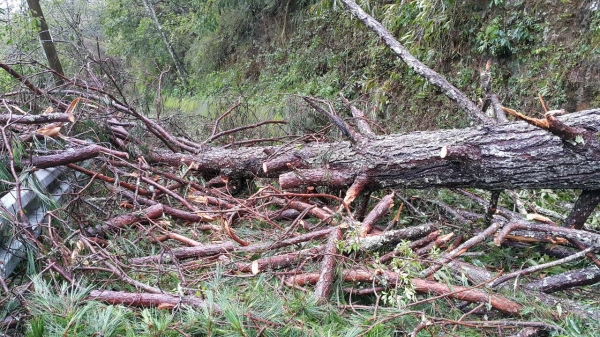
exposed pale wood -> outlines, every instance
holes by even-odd
[[[450,240],[454,238],[454,233],[450,233],[440,236],[438,236],[434,241],[430,242],[426,245],[416,250],[415,253],[420,257],[428,255],[433,248],[440,248],[442,249],[446,247],[450,241]],[[460,241],[457,243],[460,244]]]
[[[353,183],[348,189],[344,198],[344,203],[350,205],[357,197],[361,195],[365,188],[365,187],[369,182],[369,176],[365,173],[359,173],[356,177]]]

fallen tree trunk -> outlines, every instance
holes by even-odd
[[[278,177],[281,187],[287,189],[302,186],[328,186],[343,187],[351,185],[357,176],[366,177],[366,189],[394,187],[400,188],[459,187],[498,189],[549,188],[553,189],[570,188],[593,190],[600,188],[600,150],[598,146],[597,136],[576,141],[566,140],[552,132],[521,122],[493,126],[421,132],[381,136],[371,139],[362,139],[354,145],[347,141],[330,143],[313,143],[302,145],[259,147],[232,149],[213,148],[197,155],[157,152],[149,154],[151,161],[177,166],[183,163],[197,167],[198,171],[208,174],[228,176],[232,178],[253,177]],[[584,128],[594,135],[600,128],[600,108],[560,116],[556,119],[568,127]]]

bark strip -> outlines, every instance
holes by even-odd
[[[322,304],[328,302],[332,286],[335,279],[335,270],[337,257],[336,256],[338,252],[337,245],[338,241],[343,237],[341,229],[338,227],[331,232],[330,236],[325,248],[323,260],[321,264],[321,272],[318,280],[316,284],[313,296],[317,299],[317,302]]]

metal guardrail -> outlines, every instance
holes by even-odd
[[[27,258],[25,235],[14,235],[15,229],[10,222],[20,211],[17,200],[17,190],[13,189],[0,199],[0,277],[5,278],[9,276],[21,261]],[[31,188],[21,187],[21,201],[26,217],[26,223],[22,226],[31,231],[36,237],[40,235],[41,229],[40,224],[47,220],[47,208]],[[65,197],[66,193],[70,192],[71,188],[68,183],[59,180],[64,174],[64,169],[58,168],[40,169],[33,173],[39,184],[47,193],[46,195],[57,203],[60,203]]]

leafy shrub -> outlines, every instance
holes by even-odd
[[[486,52],[498,57],[509,57],[518,50],[518,46],[533,42],[532,29],[534,29],[533,23],[533,19],[529,17],[522,18],[513,14],[507,21],[507,25],[510,29],[505,28],[501,17],[496,17],[486,26],[484,30],[478,33],[476,37],[478,52]]]

